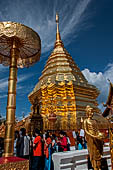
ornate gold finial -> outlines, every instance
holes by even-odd
[[[59,17],[57,12],[56,14],[56,19],[57,27],[56,40],[61,40],[59,30]]]
[[[59,16],[57,12],[56,15],[56,23],[59,23]]]
[[[57,26],[56,39],[55,47],[58,46],[62,46],[63,48],[63,44],[61,40],[59,29],[59,16],[57,12],[56,15],[56,22]]]
[[[59,31],[59,17],[57,12],[56,15],[56,19],[57,27],[56,40],[61,40],[60,34]]]

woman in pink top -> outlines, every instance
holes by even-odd
[[[67,151],[67,139],[65,135],[65,132],[61,131],[60,132],[60,141],[58,141],[59,149],[59,151]]]

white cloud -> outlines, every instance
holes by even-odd
[[[2,73],[8,70],[8,67],[6,67],[1,64],[0,65],[0,73]]]
[[[33,74],[22,74],[24,75],[19,75],[18,78],[18,82],[16,83],[20,83],[28,79],[33,76],[35,75]]]
[[[5,93],[4,95],[0,95],[0,99],[1,97],[2,99],[7,97],[7,95]]]
[[[20,84],[23,82],[33,76],[35,74],[23,74],[25,75],[20,75],[18,76],[17,87],[18,90],[20,90],[24,87]],[[0,93],[2,93],[7,92],[8,88],[8,77],[0,79]],[[1,96],[1,98],[2,98],[2,97]]]
[[[106,69],[104,74],[107,79],[110,79],[111,82],[113,82],[113,63],[111,63],[107,65]]]
[[[89,69],[84,69],[82,72],[88,81],[90,83],[94,85],[100,90],[100,94],[98,98],[99,106],[100,109],[103,110],[104,110],[103,105],[102,107],[102,102],[104,102],[105,103],[107,99],[109,91],[109,83],[108,78],[113,84],[113,64],[108,64],[108,65],[103,73],[101,72],[98,73],[92,72],[91,73]]]
[[[56,12],[58,12],[60,17],[60,28],[61,36],[65,43],[70,43],[71,40],[72,42],[72,38],[68,39],[68,42],[67,40],[68,36],[75,38],[77,37],[79,32],[82,28],[82,30],[87,29],[89,24],[86,25],[87,21],[87,20],[91,14],[92,13],[89,14],[85,11],[92,0],[63,0],[65,1],[58,0],[54,0],[54,1],[50,0],[44,1],[40,0],[36,1],[37,0],[18,1],[12,0],[11,4],[10,1],[11,0],[7,0],[7,2],[4,6],[1,4],[0,20],[10,20],[23,23],[24,24],[29,26],[39,33],[40,36],[42,41],[42,53],[46,52],[52,48],[53,48],[54,43],[56,35],[56,29],[55,16]],[[70,36],[73,35],[75,36]]]
[[[0,91],[1,91],[7,87],[8,85],[8,78],[3,78],[1,79],[0,80]]]
[[[43,16],[43,19],[40,15],[40,18],[37,23],[37,26],[34,27],[35,30],[38,31],[40,36],[42,40],[42,52],[46,52],[52,48],[53,48],[54,43],[56,35],[56,30],[55,15],[56,11],[58,11],[60,19],[60,31],[62,40],[66,41],[65,42],[65,45],[71,43],[69,42],[73,40],[72,39],[68,39],[68,42],[67,39],[68,37],[74,34],[73,38],[75,38],[77,37],[79,32],[81,29],[85,29],[85,24],[83,28],[83,24],[85,23],[87,14],[85,14],[85,11],[88,5],[91,1],[92,0],[83,0],[78,2],[77,0],[69,0],[71,1],[67,1],[63,4],[64,3],[57,3],[57,0],[53,5],[53,11],[51,11],[52,15],[51,17],[49,10],[49,7],[47,7],[45,12],[44,14],[48,17]],[[60,9],[59,7],[60,5]],[[63,9],[62,7],[63,5]],[[70,11],[69,9],[70,7]]]

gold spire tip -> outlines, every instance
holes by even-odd
[[[57,12],[56,15],[56,23],[59,23],[59,16]]]
[[[61,39],[59,29],[59,16],[57,12],[56,14],[56,22],[57,26],[56,37],[56,41],[59,41],[57,42],[61,41]]]

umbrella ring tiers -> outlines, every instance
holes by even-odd
[[[20,52],[19,56],[17,60],[17,67],[23,68],[24,67],[28,67],[33,64],[37,62],[39,60],[41,52],[41,41],[39,35],[34,31],[30,28],[23,25],[22,24],[8,21],[9,22],[0,22],[0,64],[2,64],[5,66],[11,65],[10,64],[10,51],[12,47],[14,40],[16,40],[16,45]]]

